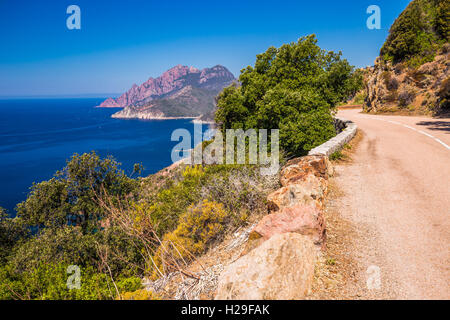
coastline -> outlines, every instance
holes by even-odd
[[[199,124],[207,124],[214,125],[216,121],[210,120],[208,121],[199,119],[204,115],[196,116],[198,117],[188,116],[173,117],[167,116],[150,114],[140,113],[129,115],[119,114],[120,112],[121,111],[118,112],[111,115],[111,118],[120,119],[130,119],[151,120],[173,120],[192,119],[192,123]]]

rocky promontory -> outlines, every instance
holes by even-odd
[[[111,116],[115,118],[163,119],[184,118],[197,118],[214,113],[215,105],[214,98],[222,89],[232,83],[235,79],[232,73],[222,66],[218,65],[211,68],[206,68],[202,70],[192,67],[178,65],[165,72],[159,77],[155,78],[151,78],[139,86],[135,84],[126,92],[116,99],[110,98],[106,99],[99,107],[106,107],[125,108]]]

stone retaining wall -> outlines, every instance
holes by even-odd
[[[307,155],[323,155],[328,157],[335,152],[338,151],[355,136],[357,129],[357,125],[354,123],[352,121],[340,118],[335,118],[335,127],[337,132],[341,132],[336,135],[336,136],[319,146],[311,150]]]

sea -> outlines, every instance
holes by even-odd
[[[115,108],[96,108],[105,98],[51,99],[10,99],[0,100],[0,207],[5,208],[10,215],[15,216],[15,205],[26,199],[33,182],[37,183],[52,178],[56,171],[62,169],[73,154],[94,151],[102,157],[112,156],[121,163],[121,167],[128,176],[132,175],[134,163],[141,163],[144,169],[141,175],[146,176],[172,164],[171,156],[172,150],[179,142],[171,140],[172,132],[177,129],[186,129],[191,133],[193,142],[194,125],[190,119],[162,120],[112,119],[111,115],[119,110]],[[206,125],[202,125],[203,130],[207,129]]]

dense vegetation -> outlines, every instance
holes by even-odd
[[[265,194],[277,180],[262,178],[257,167],[241,166],[180,166],[168,175],[154,175],[147,178],[131,179],[118,169],[119,164],[110,158],[102,160],[94,153],[74,155],[63,170],[56,173],[54,178],[32,186],[28,198],[17,206],[17,217],[9,218],[2,208],[0,214],[0,299],[89,299],[146,298],[159,299],[157,295],[142,290],[141,278],[147,276],[155,279],[171,271],[180,271],[197,255],[202,253],[215,241],[221,239],[226,231],[246,223],[250,215],[265,212]],[[67,289],[66,282],[69,276],[67,269],[72,264],[81,268],[81,289]]]
[[[380,54],[384,59],[395,63],[402,62],[406,62],[408,66],[415,67],[419,66],[424,63],[432,61],[436,53],[449,39],[450,2],[447,0],[413,0],[394,22],[390,29],[388,38],[382,48]]]
[[[345,59],[341,59],[341,53],[327,52],[318,47],[316,37],[312,35],[300,39],[295,43],[286,44],[278,48],[271,47],[264,53],[258,55],[254,67],[249,66],[241,71],[239,79],[240,85],[235,84],[225,88],[219,96],[217,103],[216,122],[220,124],[222,130],[229,129],[280,129],[280,147],[290,156],[305,155],[309,150],[331,138],[335,133],[333,125],[332,112],[337,104],[353,96],[362,86],[362,74],[354,70]]]
[[[101,159],[92,152],[81,155],[74,155],[52,179],[33,185],[26,200],[17,205],[15,218],[8,217],[0,208],[0,299],[160,299],[158,295],[144,289],[140,280],[145,277],[155,280],[171,272],[178,272],[189,277],[187,265],[226,235],[267,212],[265,200],[268,193],[279,187],[278,175],[264,176],[257,165],[177,165],[145,178],[132,179],[119,169],[119,164],[112,158]],[[219,95],[217,118],[223,128],[280,128],[281,147],[291,155],[300,155],[334,135],[332,112],[336,104],[357,92],[361,84],[361,75],[336,53],[322,51],[313,35],[277,49],[272,47],[258,57],[255,66],[244,69],[239,79],[241,84],[228,87]],[[81,288],[73,289],[67,288],[68,266],[79,266],[81,273]]]
[[[117,199],[127,196],[136,189],[136,181],[127,177],[118,167],[118,163],[110,158],[102,160],[94,153],[79,155],[75,154],[64,169],[56,173],[54,178],[32,186],[28,198],[17,206],[17,217],[11,218],[2,213],[0,223],[0,234],[2,238],[0,244],[0,299],[97,299],[114,298],[122,291],[133,291],[141,288],[141,284],[136,272],[129,269],[129,261],[139,265],[141,259],[138,247],[128,247],[129,238],[118,227],[104,229],[102,225],[105,212],[96,202],[96,196],[105,192]],[[80,290],[68,290],[66,286],[67,274],[66,270],[69,265],[76,265],[81,268],[82,286]],[[104,256],[104,248],[118,252],[127,259],[125,263],[121,257]]]

